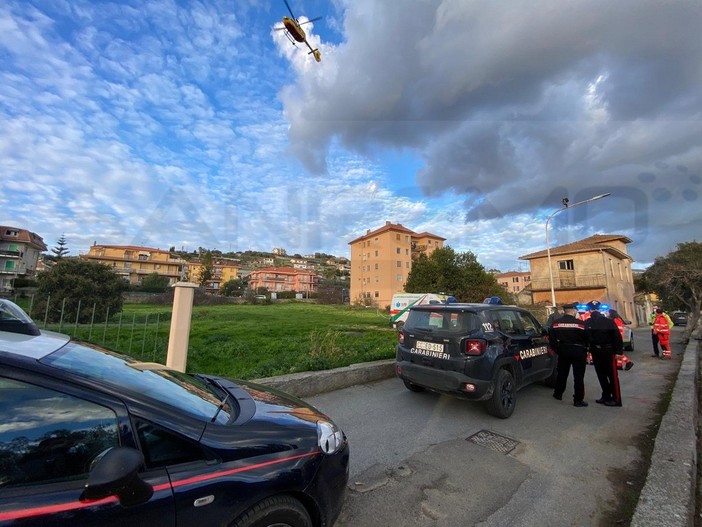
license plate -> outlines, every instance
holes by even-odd
[[[417,341],[415,347],[417,349],[425,350],[429,351],[438,352],[444,352],[444,344],[427,342],[423,341]]]

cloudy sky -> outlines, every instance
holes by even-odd
[[[547,0],[490,2],[485,0],[288,0],[297,18],[323,17],[303,26],[323,59],[317,64],[302,46],[293,47],[277,27],[287,11],[283,0],[3,0],[0,11],[0,224],[34,230],[51,248],[64,233],[72,254],[87,251],[92,242],[193,250],[200,246],[228,251],[285,249],[290,253],[324,252],[349,257],[349,241],[389,221],[440,235],[457,251],[472,251],[487,268],[529,269],[518,257],[545,248],[545,222],[566,196],[572,204],[606,192],[612,195],[557,214],[549,224],[551,247],[597,233],[624,234],[633,240],[628,250],[640,268],[674,249],[678,242],[702,239],[702,3],[696,0]]]

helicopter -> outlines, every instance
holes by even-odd
[[[313,49],[307,40],[306,35],[301,26],[308,23],[321,19],[323,17],[317,17],[301,23],[298,20],[294,15],[287,0],[284,0],[286,6],[292,17],[283,16],[282,21],[284,27],[276,27],[275,30],[285,30],[285,34],[289,41],[295,46],[297,42],[306,44],[311,51],[307,54],[312,54],[317,62],[321,62],[321,52],[317,49]]]

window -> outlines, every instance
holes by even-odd
[[[374,297],[377,298],[379,297],[379,291],[376,290],[374,293]]]
[[[503,311],[495,311],[490,314],[494,326],[504,333],[511,335],[517,335],[524,334],[518,319],[518,312],[509,310],[505,310]]]
[[[519,281],[519,277],[512,277],[512,282],[514,283],[518,283]]]
[[[375,253],[375,257],[378,257],[378,252],[376,249]]]
[[[558,261],[558,266],[560,270],[574,270],[574,262],[571,258],[571,260],[564,260]]]
[[[377,270],[379,269],[379,264],[377,263],[376,262],[374,266],[376,271]]]
[[[396,264],[396,265],[399,269],[402,265],[402,262],[401,261],[397,261]]]
[[[400,241],[401,240],[401,236],[398,232],[398,234],[396,234],[396,241]]]
[[[140,420],[136,422],[137,435],[145,458],[145,463],[148,468],[155,468],[201,460],[205,457],[203,452],[196,443],[181,437],[146,421]]]
[[[411,265],[409,261],[407,261],[406,264],[406,268],[409,269]]]
[[[619,276],[620,280],[623,280],[622,266],[620,261],[618,264]]]
[[[2,477],[0,481],[0,489],[20,486],[42,484],[85,479],[93,463],[105,450],[119,445],[116,414],[109,408],[59,392],[16,380],[0,377],[0,413],[3,417],[3,422],[14,424],[0,429],[0,441],[2,456]]]
[[[396,253],[399,254],[401,254],[401,248],[399,247],[396,248]]]
[[[13,270],[15,267],[15,262],[13,261],[9,261],[9,260],[5,262],[5,270]]]
[[[406,248],[405,251],[405,255],[408,256],[409,256],[409,249]]]
[[[533,336],[539,334],[541,328],[534,318],[530,314],[520,312],[516,312],[520,321],[525,334],[529,336]]]
[[[401,274],[397,274],[399,275],[396,275],[396,281],[401,282],[403,281],[403,276]]]
[[[614,277],[613,261],[610,257],[609,261],[610,273],[611,277]]]
[[[143,261],[147,261],[148,259],[148,255],[143,254],[139,254],[138,256],[138,260]]]

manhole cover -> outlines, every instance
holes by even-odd
[[[500,453],[507,454],[513,450],[519,443],[519,442],[487,430],[482,430],[467,438],[467,440],[479,445],[490,448]]]

